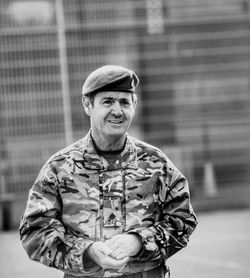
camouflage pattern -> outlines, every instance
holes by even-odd
[[[89,132],[84,138],[52,156],[43,167],[30,191],[26,208],[20,226],[20,234],[22,243],[30,258],[51,267],[59,269],[65,272],[65,277],[104,277],[117,276],[146,271],[163,264],[168,258],[187,245],[189,237],[197,225],[197,221],[191,205],[188,184],[186,179],[160,150],[152,146],[127,135],[126,146],[122,153],[118,155],[114,162],[108,162],[96,152]],[[119,233],[135,233],[141,236],[143,247],[141,252],[136,257],[131,259],[127,266],[123,269],[123,273],[104,271],[98,266],[84,259],[84,252],[94,241],[105,240]]]

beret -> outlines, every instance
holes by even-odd
[[[93,93],[104,91],[117,91],[133,93],[135,92],[135,88],[139,85],[139,79],[133,71],[128,69],[121,66],[111,65],[106,65],[97,69],[91,73],[89,75],[86,79],[83,85],[82,90],[82,95],[85,96],[91,95]]]

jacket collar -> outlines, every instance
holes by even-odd
[[[127,133],[127,138],[126,143],[124,149],[121,154],[120,157],[121,162],[119,166],[115,166],[111,168],[109,166],[104,158],[97,153],[95,146],[89,131],[85,137],[83,139],[83,145],[82,143],[83,151],[83,156],[85,168],[88,169],[104,170],[107,169],[111,170],[120,169],[136,169],[138,168],[136,147],[133,141],[132,137],[130,137]]]

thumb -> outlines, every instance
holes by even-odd
[[[122,267],[117,271],[119,272],[123,272],[123,271],[127,264],[129,260],[129,257],[126,257],[124,258],[118,261],[120,261],[122,265]]]
[[[118,261],[125,266],[128,262],[130,258],[128,257],[126,257],[120,260]]]

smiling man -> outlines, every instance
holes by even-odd
[[[43,167],[31,189],[20,227],[21,241],[30,258],[63,271],[65,278],[82,277],[116,277],[147,278],[168,277],[169,271],[166,260],[187,245],[190,236],[198,223],[191,205],[187,180],[160,149],[131,137],[127,132],[134,116],[137,100],[135,92],[139,82],[138,78],[132,70],[118,66],[108,65],[97,69],[88,76],[82,88],[84,110],[90,119],[90,130],[84,138],[53,155]]]
[[[116,92],[108,91],[106,92],[100,92],[96,95],[94,99],[85,98],[83,101],[84,108],[86,113],[90,116],[91,132],[92,137],[97,146],[102,150],[108,151],[119,150],[123,148],[126,138],[126,133],[130,125],[133,118],[136,104],[136,99],[134,95],[132,98],[130,94],[123,92]]]

